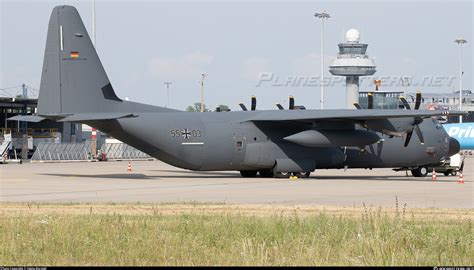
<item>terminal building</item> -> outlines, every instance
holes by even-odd
[[[373,96],[373,109],[404,109],[403,103],[400,101],[400,97],[404,95],[404,91],[361,91],[359,94],[359,104],[361,108],[368,109],[368,93],[370,92]],[[433,110],[459,110],[459,91],[449,93],[428,93],[422,92],[422,100],[420,109]],[[463,116],[463,122],[474,122],[474,94],[469,90],[463,90],[463,100],[462,111],[468,111],[468,115]],[[406,98],[413,109],[414,106],[416,93],[407,93]],[[459,123],[459,117],[449,116],[445,120],[450,123]]]
[[[368,109],[368,93],[370,92],[373,97],[373,109],[404,109],[403,103],[400,101],[400,97],[403,96],[404,92],[394,91],[360,91],[359,94],[359,100],[358,102],[362,109]]]
[[[28,97],[27,92],[23,90],[23,94],[13,97],[5,95],[0,97],[0,146],[8,135],[11,140],[11,150],[12,154],[16,154],[22,157],[26,156],[30,157],[40,142],[53,142],[57,143],[66,142],[82,142],[83,138],[82,133],[82,125],[77,123],[59,122],[48,120],[37,121],[33,117],[37,109],[38,99],[34,97]],[[9,120],[10,118],[18,115],[28,115],[32,116],[32,122]],[[25,85],[21,85],[25,89]]]
[[[58,122],[42,118],[37,116],[38,97],[38,90],[32,89],[36,91],[36,95],[28,95],[27,86],[23,84],[22,86],[17,86],[21,90],[13,89],[12,93],[0,88],[0,164],[6,160],[14,160],[18,161],[22,159],[49,160],[53,160],[68,159],[73,160],[92,159],[96,157],[101,160],[104,160],[104,152],[107,153],[106,159],[147,159],[151,157],[119,141],[109,137],[105,134],[97,130],[95,141],[92,137],[93,132],[91,127],[79,123],[65,122]],[[27,119],[16,117],[17,116],[28,116]]]
[[[460,110],[459,103],[460,98],[459,91],[449,93],[426,93],[422,92],[422,98],[421,109],[434,110]],[[467,111],[469,115],[463,116],[463,122],[474,122],[474,93],[469,90],[462,90],[462,111]],[[408,101],[414,102],[415,97],[415,93],[408,93],[407,96]],[[459,117],[449,117],[449,123],[459,123]]]

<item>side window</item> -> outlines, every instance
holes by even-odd
[[[243,148],[243,142],[241,141],[236,141],[236,148]]]

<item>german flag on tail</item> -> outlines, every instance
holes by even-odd
[[[75,51],[73,51],[70,53],[70,57],[74,59],[79,57],[79,52]]]

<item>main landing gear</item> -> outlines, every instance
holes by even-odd
[[[250,170],[240,171],[241,176],[245,178],[252,178],[257,176],[257,173],[260,177],[267,178],[273,178],[271,177],[280,178],[290,178],[290,176],[295,176],[298,178],[307,178],[310,176],[310,172],[282,172],[274,173],[273,170],[269,169],[267,170],[262,170],[258,171]]]
[[[240,171],[241,176],[245,178],[252,178],[257,176],[258,171]]]

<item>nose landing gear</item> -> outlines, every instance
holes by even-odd
[[[290,178],[292,176],[299,178],[308,178],[310,176],[310,172],[280,172],[275,175],[276,178]]]
[[[415,177],[426,177],[428,173],[428,168],[425,166],[420,166],[415,169],[411,170],[412,175]]]

